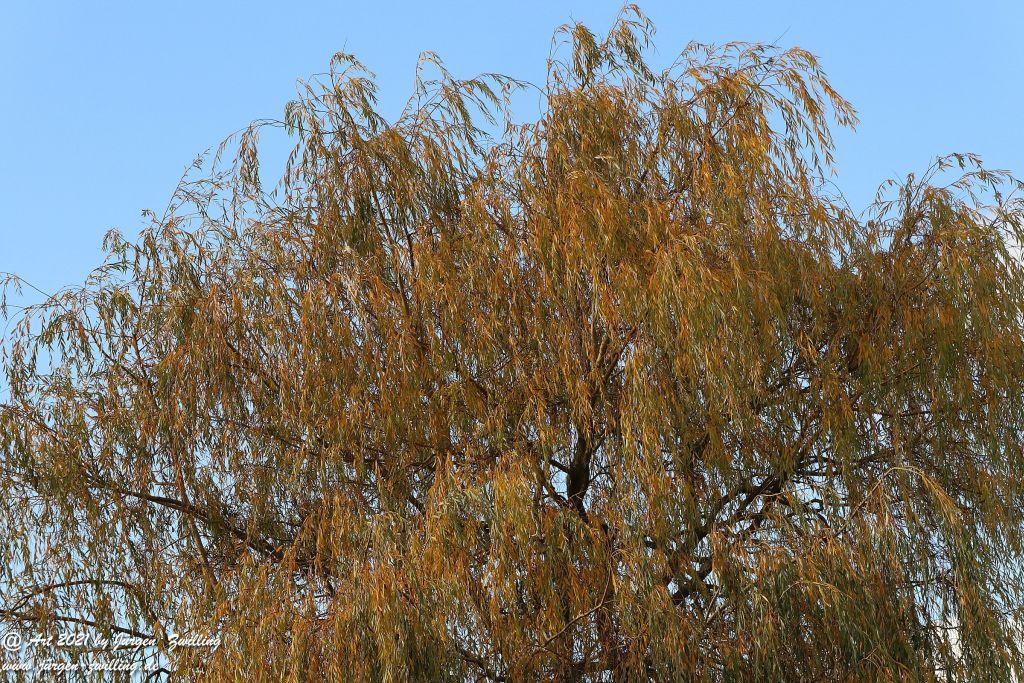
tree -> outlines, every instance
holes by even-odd
[[[885,184],[871,210],[858,217],[832,187],[832,125],[854,126],[855,115],[806,51],[761,45],[691,46],[664,72],[646,61],[653,27],[629,7],[604,38],[579,25],[562,27],[535,122],[511,123],[509,92],[525,85],[502,76],[457,80],[432,55],[424,55],[410,103],[394,122],[377,113],[373,77],[350,55],[337,54],[328,74],[305,84],[281,121],[256,122],[184,181],[169,208],[134,242],[109,234],[106,260],[82,287],[65,290],[26,310],[4,346],[9,394],[0,408],[3,537],[2,621],[25,634],[73,630],[156,638],[159,664],[184,678],[400,680],[1006,680],[1022,673],[1024,468],[1024,270],[1014,250],[1024,237],[1018,181],[968,155],[943,156],[923,175]],[[257,138],[266,127],[283,127],[296,143],[277,187],[265,191]],[[170,634],[216,634],[219,648],[169,648]],[[68,646],[61,655],[82,662],[91,654]]]

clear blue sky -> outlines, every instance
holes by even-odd
[[[342,49],[355,53],[378,75],[385,110],[393,112],[409,93],[417,53],[429,49],[439,52],[458,76],[493,70],[540,83],[553,28],[573,18],[603,30],[613,19],[622,3],[595,0],[524,2],[305,2],[219,1],[57,2],[10,0],[0,10],[0,271],[14,271],[47,290],[78,282],[101,259],[100,238],[111,226],[133,235],[140,229],[142,208],[162,209],[186,165],[200,152],[256,117],[281,117],[284,103],[293,96],[295,79],[323,70],[331,54]],[[862,122],[857,133],[839,138],[839,184],[855,206],[866,204],[881,179],[925,167],[934,155],[951,151],[978,151],[990,165],[1024,174],[1024,40],[1024,1],[958,2],[948,0],[889,2],[688,1],[640,3],[657,26],[660,57],[669,58],[688,41],[761,40],[800,45],[819,55],[836,88],[857,106]]]

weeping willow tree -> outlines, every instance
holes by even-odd
[[[509,93],[525,85],[500,75],[459,81],[429,54],[421,62],[413,95],[397,119],[378,114],[372,76],[350,55],[336,55],[328,73],[303,84],[281,121],[257,121],[185,178],[167,212],[133,241],[109,235],[106,260],[81,287],[60,291],[20,313],[3,346],[7,393],[0,408],[1,623],[24,639],[5,661],[33,653],[81,663],[99,656],[92,647],[30,641],[41,633],[119,634],[154,640],[126,654],[159,664],[155,675],[214,680],[1010,680],[1024,668],[1024,455],[1024,272],[1018,254],[1024,214],[1017,181],[965,154],[941,158],[924,174],[886,183],[871,209],[855,214],[833,187],[833,127],[855,125],[855,115],[806,51],[761,45],[690,46],[664,71],[647,60],[652,28],[639,11],[628,9],[605,37],[576,24],[559,31],[535,121],[515,122]],[[258,135],[268,127],[283,127],[295,145],[278,181],[261,168]],[[215,634],[219,647],[173,647],[174,634]]]

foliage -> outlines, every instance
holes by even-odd
[[[110,234],[107,260],[82,287],[65,290],[26,310],[3,348],[9,394],[0,407],[2,622],[27,634],[77,628],[155,637],[161,663],[184,678],[219,680],[773,680],[1007,680],[1022,670],[1022,520],[1024,516],[1024,270],[1013,249],[1023,241],[1018,182],[965,154],[941,158],[927,173],[884,185],[875,206],[858,217],[832,188],[832,125],[853,126],[856,116],[806,51],[761,45],[689,46],[666,71],[647,62],[652,26],[629,7],[604,38],[574,24],[559,31],[537,121],[511,123],[509,95],[525,84],[497,75],[459,81],[426,54],[409,104],[393,123],[378,114],[372,76],[350,55],[337,54],[328,73],[304,85],[281,121],[257,121],[184,181],[170,206],[135,242]],[[296,142],[278,186],[265,191],[257,138],[267,126],[282,126]],[[218,633],[219,649],[169,649],[171,633]]]

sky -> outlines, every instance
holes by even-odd
[[[384,113],[396,113],[411,91],[417,55],[424,50],[435,50],[458,77],[496,71],[541,84],[554,28],[577,19],[599,32],[611,25],[623,3],[596,0],[491,2],[364,1],[304,2],[220,1],[59,2],[8,0],[0,5],[0,271],[16,273],[46,292],[78,283],[102,260],[101,238],[112,227],[134,236],[143,225],[142,209],[163,210],[185,168],[197,155],[256,118],[282,118],[285,103],[295,96],[296,79],[324,71],[333,52],[354,52],[377,76]],[[1024,3],[1019,0],[960,2],[948,1],[678,1],[640,3],[657,27],[657,58],[668,61],[688,42],[759,41],[801,46],[817,55],[836,89],[856,106],[862,123],[854,133],[838,135],[838,185],[856,209],[867,206],[881,180],[924,169],[935,156],[954,151],[976,151],[989,166],[1024,174],[1024,40]]]

